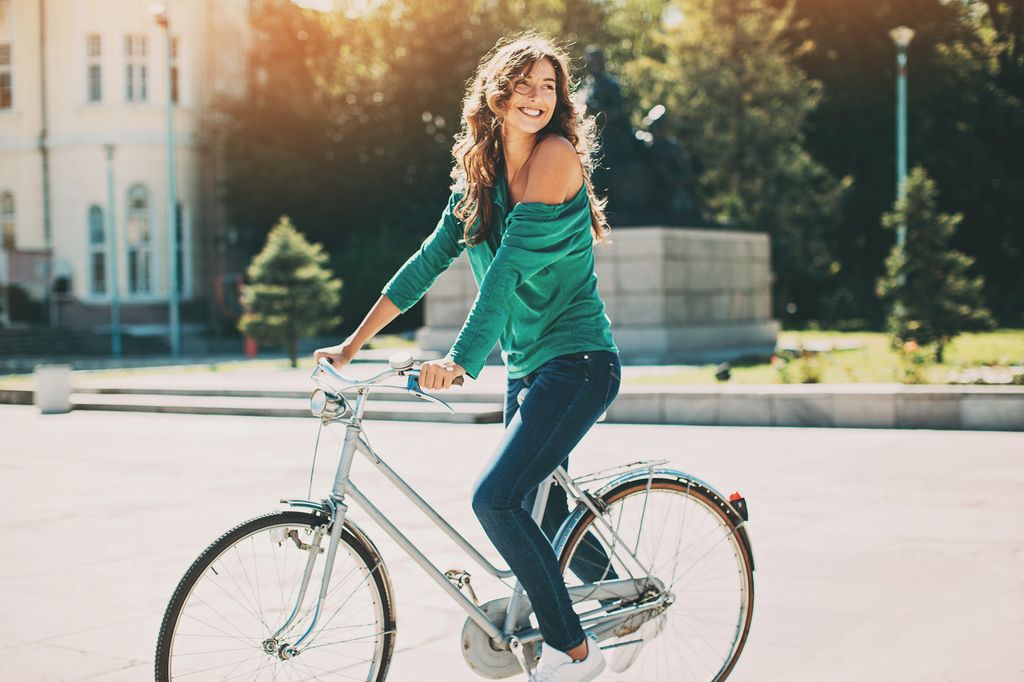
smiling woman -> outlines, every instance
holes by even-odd
[[[547,39],[532,33],[501,41],[481,62],[464,98],[461,131],[454,146],[453,190],[435,230],[386,285],[380,299],[354,334],[340,345],[318,350],[314,356],[341,366],[351,361],[360,348],[389,322],[414,305],[462,252],[466,250],[480,291],[447,357],[421,365],[419,383],[422,389],[449,389],[462,374],[477,378],[492,347],[500,341],[508,376],[504,435],[473,491],[472,505],[486,533],[527,592],[546,644],[534,680],[549,682],[584,682],[597,676],[606,666],[598,646],[590,646],[572,605],[550,539],[526,510],[530,496],[560,465],[567,466],[569,454],[617,396],[621,374],[619,357],[594,273],[594,243],[605,241],[604,201],[595,196],[590,182],[594,133],[593,120],[577,112],[571,98],[567,54]],[[569,513],[564,492],[549,494],[544,513],[544,528],[557,529]],[[623,658],[616,669],[631,665]]]
[[[560,138],[576,157],[588,189],[592,229],[597,240],[604,242],[608,227],[604,212],[605,200],[597,197],[591,187],[592,157],[596,149],[596,131],[592,117],[579,116],[571,96],[567,55],[547,40],[535,34],[528,34],[498,44],[482,61],[463,102],[463,128],[457,138],[453,153],[456,163],[451,176],[461,197],[455,215],[465,224],[464,239],[468,245],[476,245],[489,239],[493,221],[490,206],[499,170],[504,170],[514,201],[522,200],[526,183],[521,174],[535,146],[550,136]],[[549,203],[561,201],[565,198],[545,197],[539,200]],[[574,189],[580,187],[577,175]]]

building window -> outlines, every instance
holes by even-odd
[[[89,102],[100,102],[102,98],[101,40],[101,36],[97,34],[88,34],[86,38],[87,97]]]
[[[126,225],[126,238],[128,253],[128,292],[134,294],[145,294],[151,291],[152,240],[148,191],[143,185],[134,185],[128,190],[128,211]]]
[[[126,100],[130,102],[145,102],[148,96],[147,67],[146,61],[147,53],[147,38],[143,36],[136,36],[128,35],[125,40],[126,62]]]
[[[179,82],[180,78],[179,73],[178,57],[179,53],[179,38],[173,38],[171,44],[171,66],[170,70],[171,82],[171,93],[172,103],[179,103]]]
[[[0,245],[4,249],[12,250],[16,247],[15,230],[15,206],[13,194],[10,192],[4,192],[0,194]]]
[[[13,102],[13,84],[11,43],[0,43],[0,109],[11,109]]]
[[[97,205],[93,205],[89,208],[88,215],[89,270],[90,292],[95,295],[102,295],[106,293],[107,287],[105,230],[103,210]]]

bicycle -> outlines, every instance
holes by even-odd
[[[282,499],[289,508],[254,518],[228,531],[201,553],[178,584],[163,616],[156,654],[156,680],[350,679],[382,682],[387,677],[397,631],[393,591],[387,568],[369,536],[347,516],[349,500],[357,504],[468,614],[461,636],[464,660],[481,677],[499,679],[534,670],[543,637],[532,621],[528,595],[515,583],[510,594],[478,605],[468,571],[441,571],[363,494],[349,476],[356,452],[360,453],[484,570],[503,581],[514,577],[511,571],[494,566],[373,451],[363,432],[362,414],[372,391],[402,390],[454,412],[449,404],[420,390],[411,354],[396,354],[389,359],[390,368],[364,381],[346,377],[323,359],[311,376],[320,386],[311,396],[311,412],[320,418],[320,429],[337,423],[346,427],[332,490],[324,500]],[[733,669],[746,641],[752,619],[754,562],[747,529],[746,501],[737,493],[728,498],[694,476],[665,467],[667,460],[630,463],[572,479],[561,466],[539,487],[532,510],[535,521],[541,519],[551,485],[560,485],[575,504],[552,543],[583,626],[617,657],[621,680],[724,680]],[[382,383],[395,376],[405,378],[405,386]],[[356,391],[355,404],[337,386]],[[602,483],[593,493],[582,487]]]

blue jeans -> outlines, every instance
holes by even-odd
[[[568,466],[568,455],[618,395],[622,367],[616,353],[606,351],[587,351],[556,357],[523,378],[509,380],[505,400],[505,431],[494,455],[475,486],[472,507],[492,543],[510,567],[529,596],[546,644],[565,652],[583,643],[584,634],[567,592],[550,539],[568,514],[565,491],[552,486],[543,521],[543,530],[531,519],[532,505],[538,486],[560,465]],[[601,578],[601,557],[590,556],[587,561],[573,562],[572,569],[583,580],[589,581]],[[523,387],[529,389],[521,407],[516,399]],[[585,551],[603,553],[594,542]]]

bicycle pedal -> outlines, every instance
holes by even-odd
[[[471,574],[462,569],[449,569],[443,574],[459,591],[467,591],[474,604],[479,605],[479,600],[471,584]]]

